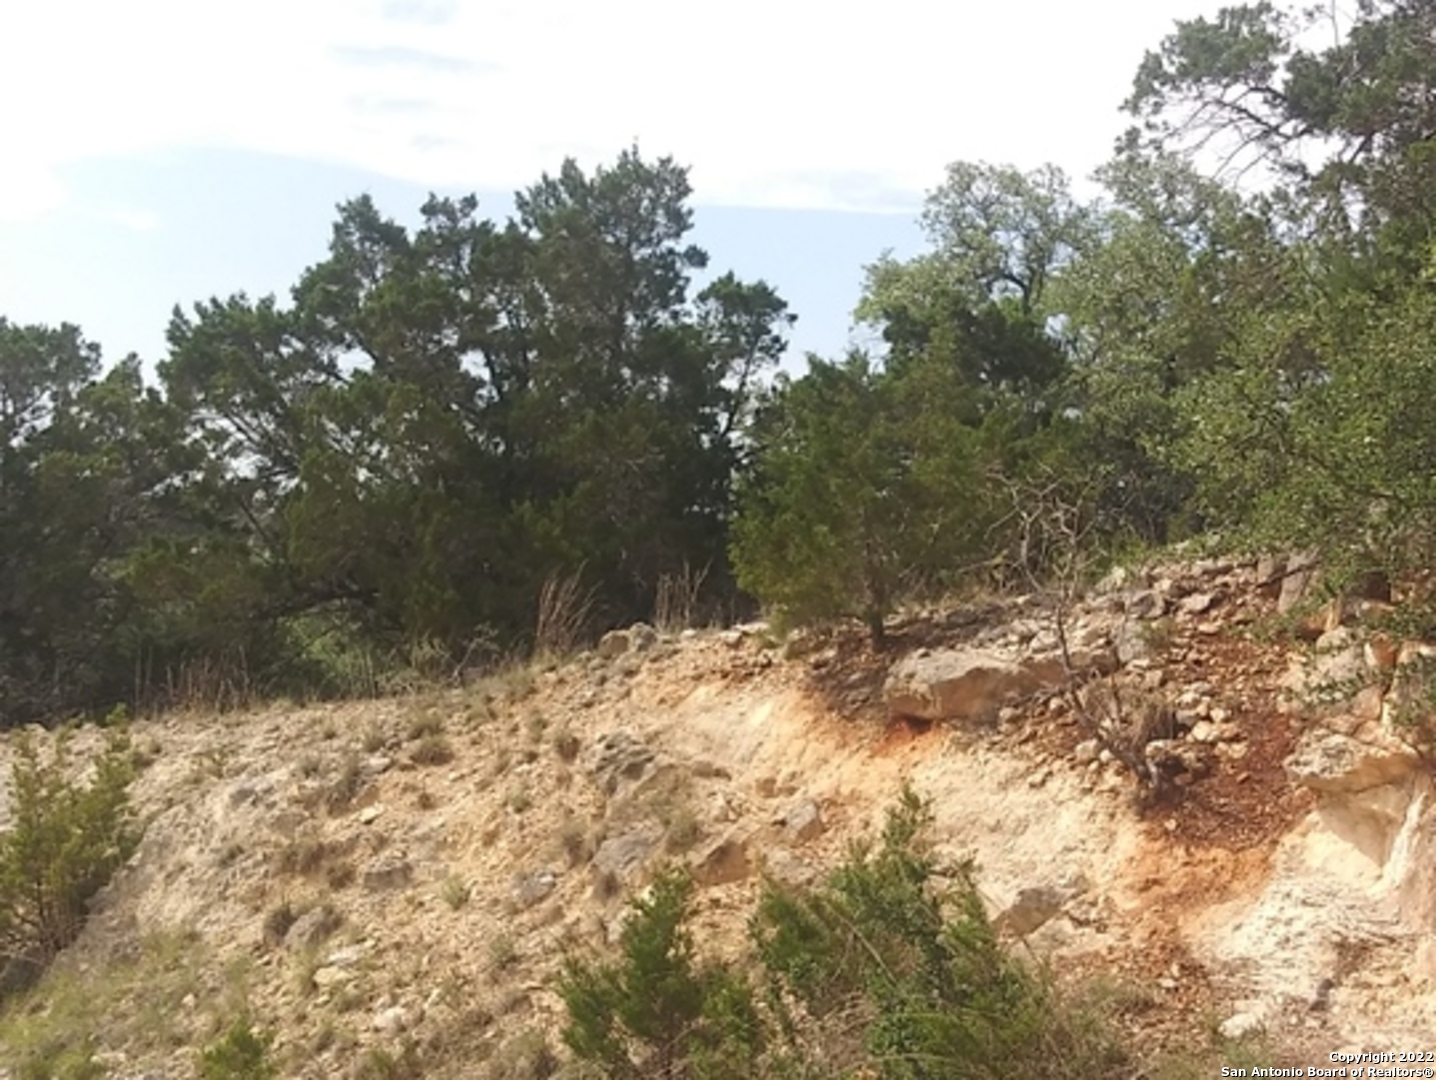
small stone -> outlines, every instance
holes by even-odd
[[[407,1012],[400,1006],[392,1006],[379,1012],[373,1019],[372,1026],[375,1031],[390,1035],[396,1035],[403,1032],[408,1027],[409,1019]]]
[[[1201,719],[1191,726],[1190,737],[1193,741],[1201,743],[1214,743],[1219,741],[1217,726],[1208,720]]]
[[[693,879],[699,886],[708,887],[745,880],[753,870],[746,837],[731,832],[699,852],[692,862]]]
[[[1097,762],[1101,752],[1101,747],[1097,739],[1088,739],[1078,744],[1074,750],[1074,759],[1077,764],[1082,765],[1092,764]]]
[[[632,644],[629,632],[621,630],[610,630],[601,637],[596,651],[599,657],[604,660],[612,660],[628,652]]]
[[[783,816],[782,823],[786,836],[790,842],[800,844],[814,838],[823,831],[824,825],[818,805],[811,800],[805,800],[789,809]]]
[[[374,891],[396,888],[408,884],[412,878],[412,865],[404,856],[396,854],[385,854],[377,858],[366,867],[362,876],[362,882],[365,888]]]
[[[291,951],[298,952],[316,948],[338,929],[342,921],[338,913],[326,904],[322,904],[304,913],[291,925],[284,938],[285,947]]]
[[[1219,1033],[1223,1038],[1231,1040],[1240,1040],[1256,1034],[1264,1030],[1264,1024],[1258,1016],[1247,1012],[1241,1012],[1233,1015],[1221,1023],[1218,1029]]]
[[[1035,789],[1040,788],[1046,784],[1050,776],[1050,770],[1043,768],[1032,774],[1028,777],[1028,787]]]
[[[531,907],[550,894],[557,885],[557,875],[550,869],[543,869],[519,876],[515,881],[512,891],[513,899],[522,907]]]
[[[355,974],[346,968],[329,965],[319,967],[312,973],[311,980],[316,989],[322,990],[351,981],[355,978]]]
[[[363,825],[370,825],[384,813],[384,806],[376,804],[363,808],[357,816],[359,822]]]
[[[1215,604],[1216,596],[1212,593],[1194,593],[1182,599],[1179,604],[1179,608],[1184,614],[1193,615],[1205,614]]]

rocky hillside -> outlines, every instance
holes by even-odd
[[[1263,1033],[1276,1062],[1322,1062],[1332,1050],[1415,1044],[1436,1026],[1436,827],[1427,768],[1396,734],[1393,715],[1412,691],[1399,666],[1427,648],[1368,634],[1359,602],[1276,634],[1277,618],[1299,601],[1305,569],[1205,560],[1113,575],[1091,596],[1062,613],[1034,598],[916,615],[894,629],[895,652],[876,658],[856,636],[774,638],[762,625],[666,636],[641,626],[608,635],[593,653],[462,687],[375,702],[268,709],[240,716],[173,715],[133,725],[134,746],[145,762],[133,791],[147,828],[137,854],[100,898],[87,929],[38,990],[0,1021],[0,1075],[87,1038],[106,1076],[176,1080],[196,1075],[196,1052],[243,1013],[272,1033],[283,1076],[537,1076],[562,1017],[553,982],[565,955],[599,952],[614,940],[630,898],[665,859],[686,861],[700,886],[699,940],[711,954],[738,956],[761,875],[811,881],[877,824],[905,781],[934,800],[940,847],[975,859],[996,924],[1074,979],[1100,975],[1128,997],[1123,1017],[1153,1049]],[[97,749],[100,733],[80,731],[76,751]]]

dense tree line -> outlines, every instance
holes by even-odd
[[[1046,498],[1083,516],[1080,536],[1110,547],[1215,531],[1246,544],[1318,548],[1334,575],[1380,570],[1408,579],[1429,568],[1436,501],[1436,294],[1436,6],[1424,0],[1362,0],[1351,19],[1253,4],[1182,23],[1141,63],[1127,107],[1136,122],[1100,175],[1102,195],[1083,202],[1060,171],[955,163],[925,204],[930,251],[905,263],[884,257],[871,266],[857,317],[881,332],[881,349],[807,361],[806,373],[774,375],[793,316],[771,286],[726,274],[694,290],[707,256],[685,241],[691,222],[685,169],[630,152],[588,176],[571,162],[519,195],[510,221],[482,219],[475,199],[430,199],[415,230],[386,219],[367,197],[340,206],[327,259],[302,274],[287,303],[238,295],[175,311],[154,386],[133,357],[108,368],[78,329],[0,325],[0,718],[6,721],[183,693],[344,692],[385,658],[425,656],[451,667],[532,646],[544,582],[566,580],[593,602],[591,628],[648,616],[665,577],[702,574],[707,615],[731,614],[754,600],[795,622],[860,617],[881,644],[884,617],[906,598],[979,580],[997,586],[1040,577],[1060,542],[1032,509]]]
[[[430,199],[414,231],[385,219],[367,197],[341,206],[327,259],[302,274],[288,305],[238,295],[175,311],[156,386],[146,386],[135,358],[102,373],[98,351],[76,329],[0,326],[0,715],[11,721],[60,709],[203,689],[215,695],[287,688],[339,690],[356,649],[390,657],[422,645],[428,656],[475,662],[524,645],[534,631],[537,598],[546,579],[578,574],[599,622],[645,618],[663,575],[706,572],[715,607],[733,601],[724,548],[744,428],[765,372],[779,359],[792,318],[772,288],[724,274],[696,293],[689,281],[707,255],[683,241],[691,223],[685,170],[629,152],[589,177],[571,162],[518,197],[516,217],[500,225],[480,218],[476,200]]]

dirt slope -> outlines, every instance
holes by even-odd
[[[1005,707],[994,724],[957,726],[888,719],[879,696],[888,663],[844,636],[792,659],[756,629],[630,640],[547,671],[515,672],[468,687],[371,703],[268,709],[240,716],[176,715],[134,724],[134,743],[150,760],[134,790],[148,829],[138,855],[101,899],[89,928],[30,1006],[25,1039],[86,1025],[112,1076],[193,1077],[196,1051],[244,1009],[273,1032],[286,1076],[380,1075],[412,1044],[430,1075],[524,1075],[525,1055],[560,1022],[552,984],[565,952],[601,949],[616,933],[627,898],[665,857],[690,861],[701,884],[699,923],[705,948],[736,956],[761,870],[787,880],[812,879],[876,825],[905,781],[934,800],[940,845],[951,855],[974,857],[995,917],[1068,975],[1118,977],[1141,999],[1129,1020],[1153,1046],[1205,1039],[1216,1021],[1265,1030],[1299,1064],[1341,1048],[1416,1039],[1436,1023],[1429,930],[1401,900],[1399,865],[1425,851],[1395,825],[1375,841],[1348,804],[1314,799],[1283,770],[1304,728],[1282,698],[1289,653],[1246,632],[1271,604],[1232,577],[1221,624],[1176,619],[1158,656],[1129,661],[1128,672],[1175,698],[1202,686],[1234,730],[1215,767],[1166,805],[1139,812],[1123,769],[1081,750],[1087,732],[1059,693],[1039,692]],[[962,635],[929,618],[898,629],[900,648],[929,647]],[[1401,813],[1424,822],[1425,787]],[[78,733],[79,754],[99,746],[99,733]]]

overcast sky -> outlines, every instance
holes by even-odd
[[[794,351],[838,352],[846,342],[863,266],[889,247],[906,256],[922,249],[914,219],[922,198],[955,159],[1034,166],[1051,160],[1081,178],[1104,160],[1125,119],[1118,111],[1141,57],[1180,19],[1216,11],[1213,0],[888,1],[865,5],[759,0],[709,5],[633,0],[17,0],[0,6],[0,314],[20,322],[76,322],[114,358],[134,349],[151,362],[163,356],[163,331],[172,305],[237,291],[285,293],[303,267],[323,257],[335,203],[368,190],[392,216],[412,221],[427,191],[478,193],[491,216],[509,212],[508,194],[573,156],[588,169],[636,141],[646,157],[670,154],[691,168],[699,241],[713,256],[713,268],[770,280],[799,314]]]

